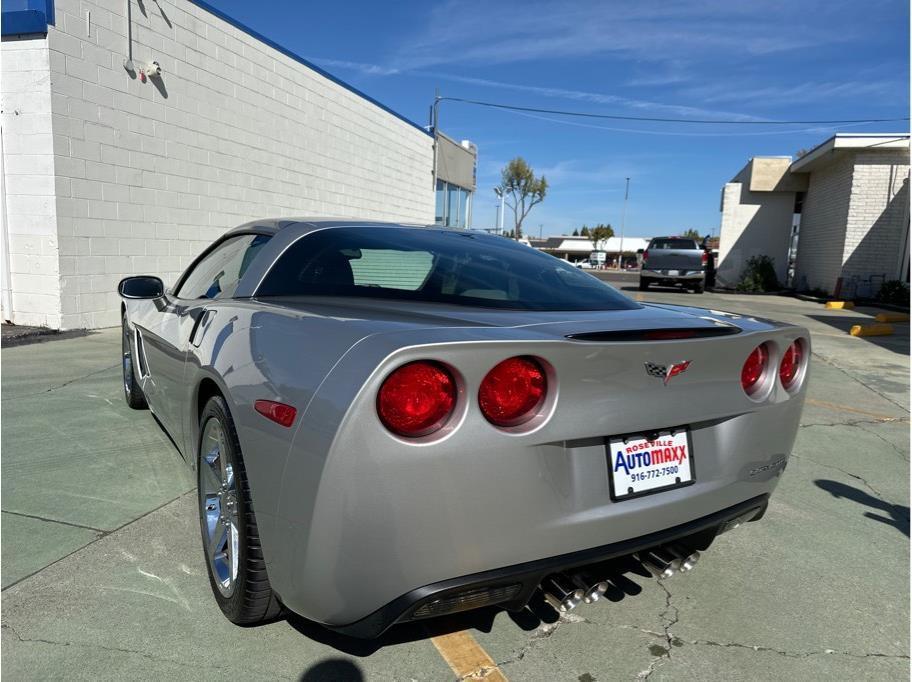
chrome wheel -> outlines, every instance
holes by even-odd
[[[204,425],[200,448],[199,496],[206,554],[215,584],[224,597],[230,597],[234,590],[238,574],[238,549],[239,541],[238,526],[238,495],[232,463],[228,460],[226,435],[218,418],[212,417]]]
[[[125,322],[122,326],[122,355],[123,383],[124,391],[129,401],[133,387],[134,377],[133,370],[132,355],[130,345],[129,331]]]

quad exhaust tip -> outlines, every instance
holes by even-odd
[[[578,588],[582,589],[584,593],[583,602],[587,604],[593,603],[599,600],[604,593],[608,590],[609,584],[607,580],[600,580],[595,577],[589,572],[578,572],[573,575],[573,581]]]
[[[583,603],[590,604],[599,600],[609,590],[610,582],[606,579],[598,579],[588,568],[570,573],[557,573],[547,576],[540,585],[546,601],[558,613],[567,613]],[[678,572],[684,573],[692,570],[700,559],[701,553],[680,544],[670,545],[634,553],[634,557],[655,579],[662,580],[669,578]]]
[[[637,553],[633,556],[657,579],[666,579],[678,572],[684,573],[692,570],[700,559],[700,552],[678,544]]]
[[[573,580],[565,574],[553,574],[548,576],[543,580],[541,585],[546,601],[558,612],[565,613],[570,611],[584,601],[586,594],[584,590],[576,587]]]
[[[688,548],[678,545],[673,545],[668,549],[675,554],[679,561],[679,572],[687,572],[693,569],[701,557],[701,553],[696,550],[689,550]]]

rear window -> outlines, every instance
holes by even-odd
[[[267,274],[255,296],[336,296],[392,299],[447,303],[483,307],[534,310],[602,310],[633,309],[639,306],[595,277],[560,260],[506,238],[464,231],[449,231],[426,228],[392,228],[371,226],[324,229],[305,235],[289,247]]]
[[[671,238],[658,238],[651,241],[648,250],[700,250],[698,245],[693,239]]]

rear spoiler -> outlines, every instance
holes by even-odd
[[[579,341],[604,342],[655,341],[715,337],[738,334],[742,331],[739,327],[733,325],[693,328],[669,328],[634,330],[621,330],[586,332],[566,335],[566,338]]]

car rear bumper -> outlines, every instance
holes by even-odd
[[[659,282],[672,284],[677,283],[697,283],[704,280],[704,272],[688,270],[684,271],[677,271],[679,274],[674,275],[670,274],[671,270],[641,270],[641,278],[659,283]]]
[[[762,339],[771,349],[770,367],[776,368],[781,350],[806,331],[785,325],[757,334],[748,331],[719,338],[679,342],[621,343],[490,341],[409,346],[388,356],[360,389],[355,400],[345,395],[332,403],[329,392],[316,395],[282,468],[283,490],[270,535],[262,533],[264,554],[273,586],[290,610],[329,627],[344,627],[389,610],[385,620],[405,618],[415,599],[441,591],[427,589],[460,576],[471,576],[601,548],[672,529],[773,492],[790,453],[799,424],[806,372],[798,389],[790,393],[771,383],[764,398],[746,397],[737,379],[745,358]],[[406,442],[385,429],[372,406],[380,383],[391,368],[421,357],[443,357],[460,372],[464,401],[447,430],[427,441]],[[622,500],[612,499],[608,446],[611,436],[688,428],[695,480],[685,486]],[[544,421],[525,431],[499,429],[488,423],[475,407],[474,397],[484,373],[507,353],[546,357],[556,370],[551,407],[543,407]],[[644,361],[690,361],[694,368],[665,385],[645,370]],[[340,427],[325,426],[327,410],[350,405]]]
[[[663,530],[620,542],[433,583],[413,590],[384,605],[363,619],[347,625],[330,627],[343,635],[361,638],[375,638],[396,623],[419,620],[423,618],[455,613],[473,608],[495,605],[511,610],[519,610],[526,605],[543,579],[553,573],[594,565],[613,559],[628,556],[635,552],[680,541],[694,549],[705,550],[718,533],[733,521],[744,522],[758,520],[764,515],[768,502],[768,495],[761,495],[712,514]],[[464,608],[446,608],[445,604],[458,602],[461,597],[472,604]],[[493,594],[493,600],[484,601],[478,595]],[[433,609],[438,605],[444,605],[443,609]],[[496,598],[508,594],[506,598]]]

